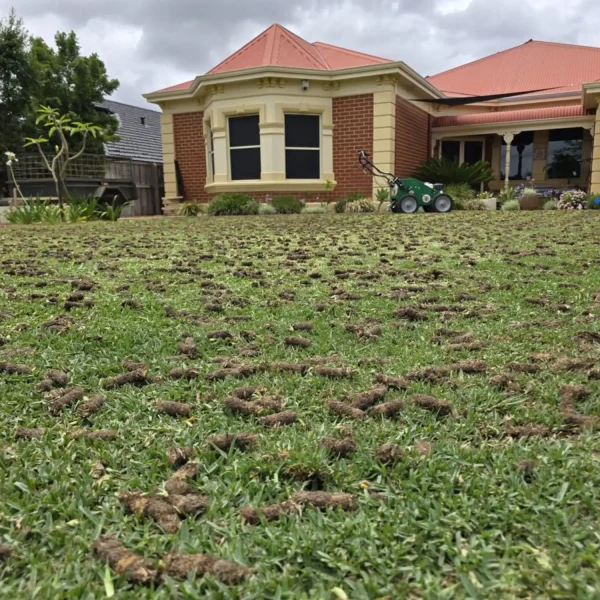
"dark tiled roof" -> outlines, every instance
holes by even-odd
[[[99,109],[104,109],[109,111],[119,118],[120,125],[117,132],[121,141],[107,143],[105,147],[107,156],[115,158],[128,158],[134,160],[163,163],[160,121],[161,112],[138,107],[110,100],[106,100],[99,105]]]

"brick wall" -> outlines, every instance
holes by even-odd
[[[428,114],[401,98],[397,98],[396,111],[396,132],[395,157],[396,175],[402,177],[409,177],[417,166],[430,157],[430,118]]]
[[[351,192],[362,192],[369,198],[372,194],[372,177],[362,171],[358,162],[358,150],[363,149],[371,155],[373,150],[373,95],[369,94],[359,95],[333,99],[333,157],[334,171],[337,183],[334,194],[336,198]]]
[[[195,200],[202,202],[210,200],[205,190],[207,174],[205,148],[203,132],[203,112],[175,114],[173,120],[175,151],[175,159],[178,164],[183,184],[183,191],[184,199],[188,201]]]

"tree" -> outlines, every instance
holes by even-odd
[[[89,140],[88,151],[103,153],[103,141],[114,139],[118,126],[117,118],[107,113],[96,110],[95,106],[113,93],[119,86],[119,80],[109,78],[103,61],[94,53],[87,57],[81,55],[79,43],[75,32],[65,33],[58,32],[55,37],[56,49],[52,48],[41,38],[32,38],[31,43],[31,62],[36,78],[36,84],[34,92],[34,106],[51,106],[59,114],[67,117],[73,121],[88,123],[101,128],[104,132],[104,136]],[[56,130],[49,139],[48,146],[60,145],[62,140]]]
[[[24,27],[22,20],[18,18],[12,9],[8,18],[0,21],[0,155],[4,156],[5,152],[10,151],[18,152],[22,149],[27,131],[28,118],[32,115],[32,103],[31,99],[35,85],[34,73],[30,58],[30,46],[28,33]]]

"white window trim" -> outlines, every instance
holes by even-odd
[[[214,144],[214,136],[211,123],[209,124],[207,129],[206,144],[207,148],[206,149],[207,166],[208,182],[214,182],[215,175],[214,162],[215,151]]]
[[[322,114],[318,113],[288,112],[284,112],[284,139],[285,141],[285,118],[287,115],[294,116],[308,116],[317,117],[319,121],[318,128],[318,133],[319,147],[304,147],[286,146],[284,141],[284,149],[287,158],[287,150],[293,150],[312,151],[319,152],[319,176],[317,179],[313,178],[309,179],[302,179],[299,181],[320,181],[323,175],[323,163],[322,165],[323,157],[322,148],[323,144],[322,135],[323,131],[322,124]],[[295,181],[297,180],[287,178],[287,159],[286,161],[286,181]]]
[[[252,179],[234,180],[232,175],[231,154],[232,151],[249,149],[259,149],[259,155],[261,155],[261,141],[262,139],[260,131],[260,112],[251,112],[246,114],[236,114],[227,116],[227,125],[226,129],[227,139],[227,163],[229,181],[234,182],[252,181],[253,182],[261,180],[261,177],[257,179]],[[257,116],[259,120],[259,145],[240,146],[232,147],[230,141],[230,120],[239,117],[247,117],[249,116]],[[261,158],[261,176],[263,168],[262,161],[262,155]]]
[[[485,160],[486,142],[485,137],[480,137],[460,138],[457,137],[453,138],[444,138],[440,139],[438,153],[438,157],[441,158],[442,156],[442,146],[444,142],[460,142],[459,151],[459,165],[462,165],[464,162],[465,146],[465,142],[482,142],[482,151],[481,160]],[[484,192],[484,185],[483,182],[480,186],[480,192]]]

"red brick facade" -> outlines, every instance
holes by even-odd
[[[396,107],[396,126],[395,159],[396,175],[402,177],[408,177],[421,163],[429,158],[430,152],[430,133],[431,129],[430,118],[428,114],[401,98],[397,98]]]
[[[334,171],[337,183],[334,194],[336,198],[352,192],[362,192],[369,198],[372,194],[372,177],[362,171],[358,162],[358,150],[363,149],[372,155],[373,148],[373,95],[369,94],[359,95],[333,99],[333,157]]]
[[[208,201],[209,197],[204,188],[207,176],[206,157],[203,130],[203,112],[175,114],[173,120],[175,151],[175,156],[183,184],[183,195],[185,200],[190,201],[194,200],[202,202]]]

